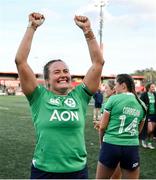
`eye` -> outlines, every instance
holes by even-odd
[[[59,70],[55,70],[54,73],[55,74],[59,74],[61,72]]]
[[[69,70],[68,69],[64,69],[64,73],[69,73]]]

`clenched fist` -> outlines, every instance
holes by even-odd
[[[43,22],[44,22],[45,18],[42,14],[38,13],[34,13],[36,12],[32,13],[29,15],[29,23],[28,27],[32,27],[35,31],[39,25],[40,26]]]
[[[91,25],[89,19],[85,16],[76,16],[76,14],[74,20],[77,26],[79,27],[85,32],[91,29]]]

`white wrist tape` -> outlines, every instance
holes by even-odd
[[[43,23],[45,19],[38,19],[40,20],[35,20],[36,23],[39,27],[42,23],[43,25]]]
[[[36,28],[42,24],[43,24],[43,23],[45,19],[38,19],[40,20],[36,20],[35,19],[34,24],[36,24],[35,28],[36,26]],[[29,23],[27,27],[30,27],[28,28],[33,27],[35,27],[31,25],[34,23],[31,21],[29,21]]]

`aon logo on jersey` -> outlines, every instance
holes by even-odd
[[[74,121],[77,120],[75,121],[79,121],[79,118],[77,110],[76,112],[70,111],[65,111],[59,112],[58,110],[54,110],[51,116],[50,121],[56,120],[61,121],[69,121],[69,120]]]

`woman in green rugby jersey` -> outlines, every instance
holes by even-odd
[[[155,88],[156,88],[154,83],[151,82],[146,85],[146,92],[143,92],[140,97],[141,100],[146,104],[147,108],[147,114],[145,124],[143,128],[143,130],[140,135],[141,141],[142,146],[145,148],[155,149],[156,148],[152,145],[153,137],[153,133],[155,128],[156,130],[156,93]]]
[[[104,109],[104,113],[101,120],[100,127],[100,136],[103,142],[101,148],[97,167],[96,178],[99,179],[106,179],[110,178],[113,174],[119,162],[122,174],[122,178],[127,179],[132,179],[139,178],[139,140],[138,136],[142,129],[144,124],[144,120],[146,113],[146,109],[145,105],[137,96],[135,90],[135,85],[133,79],[127,74],[119,74],[116,79],[116,87],[115,85],[116,94],[110,97],[107,102]]]
[[[29,15],[29,24],[27,28],[22,41],[17,52],[15,61],[17,66],[19,76],[22,89],[29,102],[32,115],[32,119],[36,133],[36,146],[32,162],[31,175],[32,179],[88,179],[87,166],[87,156],[85,144],[84,133],[86,114],[87,107],[92,95],[96,92],[100,82],[102,70],[104,62],[102,52],[94,36],[89,19],[84,16],[75,16],[74,20],[76,24],[82,31],[86,40],[92,62],[92,64],[83,80],[81,84],[72,90],[71,89],[71,77],[68,66],[60,59],[49,61],[44,67],[44,75],[46,88],[38,84],[35,75],[27,62],[27,60],[31,47],[32,41],[34,34],[38,28],[44,21],[44,16],[39,13],[33,13]],[[80,48],[76,51],[80,53]]]
[[[113,80],[108,80],[106,84],[105,85],[104,93],[105,101],[102,106],[101,110],[101,114],[105,113],[104,112],[104,108],[107,101],[109,97],[115,94],[116,93],[115,90],[115,81]],[[121,172],[120,165],[119,163],[115,170],[112,176],[111,175],[111,179],[120,179],[121,177]],[[94,128],[98,129],[99,131],[100,122],[100,118],[98,121],[94,121]],[[102,137],[98,137],[100,138],[100,148],[102,144]]]
[[[104,98],[104,103],[102,105],[101,111],[101,115],[102,115],[104,111],[104,107],[109,97],[115,94],[116,93],[115,90],[115,81],[113,80],[108,80],[106,84],[105,83],[104,96],[105,100]]]
[[[116,93],[115,88],[115,81],[113,80],[108,80],[108,81],[105,86],[105,93],[104,91],[105,95],[105,99],[106,97],[108,101],[108,98]],[[111,179],[120,179],[121,177],[121,171],[119,163],[113,174],[111,177]],[[101,109],[101,113],[103,114],[104,110],[105,103],[104,103]],[[100,139],[100,145],[102,145],[102,139]]]

